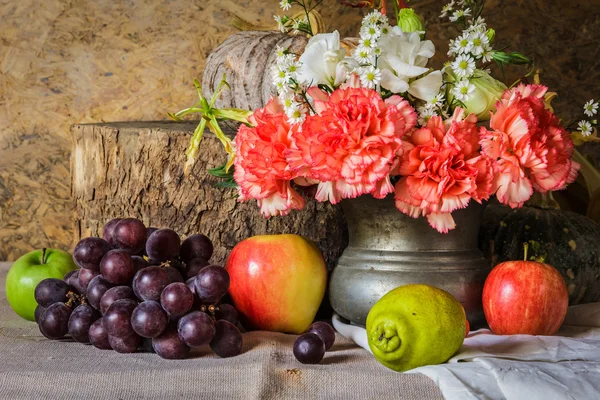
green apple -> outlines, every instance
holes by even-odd
[[[27,320],[34,321],[34,313],[37,306],[34,296],[34,292],[36,287],[39,282],[47,278],[53,278],[62,279],[67,272],[78,268],[74,262],[70,253],[57,249],[43,249],[28,253],[21,257],[13,264],[8,273],[6,280],[6,295],[10,306],[18,315]]]

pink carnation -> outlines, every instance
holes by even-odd
[[[391,170],[401,150],[401,138],[415,126],[416,114],[413,108],[399,96],[393,96],[384,101],[375,90],[351,87],[334,91],[330,96],[314,87],[308,90],[314,101],[314,108],[317,114],[308,118],[303,124],[302,129],[294,132],[294,143],[288,154],[290,165],[300,176],[319,181],[316,197],[319,201],[328,200],[335,204],[343,198],[353,198],[369,193],[379,199],[394,191],[389,176]]]
[[[403,178],[396,184],[395,191],[396,208],[412,217],[426,216],[431,226],[444,234],[456,226],[451,214],[455,210],[465,208],[472,198],[479,202],[490,197],[492,170],[490,160],[479,154],[479,133],[476,116],[472,114],[465,118],[463,109],[457,108],[452,119],[444,122],[440,117],[431,117],[426,126],[415,131],[405,140],[403,157],[398,172]]]
[[[500,202],[507,204],[514,208],[521,207],[530,197],[534,190],[542,193],[563,189],[576,178],[579,164],[571,160],[574,148],[573,143],[567,131],[561,127],[558,118],[544,106],[543,98],[548,88],[540,85],[522,85],[506,91],[496,106],[497,111],[492,114],[490,123],[491,131],[481,128],[484,135],[482,143],[482,153],[494,160],[494,179],[493,188]]]
[[[245,201],[252,198],[256,199],[263,215],[267,217],[274,215],[287,215],[291,209],[302,209],[305,203],[301,195],[291,188],[290,181],[296,177],[294,173],[289,167],[286,158],[286,154],[290,147],[293,135],[298,129],[299,125],[291,125],[286,117],[282,106],[277,99],[271,99],[264,108],[256,110],[249,120],[255,127],[241,125],[235,138],[236,152],[234,178],[239,187],[238,191],[240,201]]]

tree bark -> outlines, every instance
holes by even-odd
[[[71,159],[72,181],[72,195],[75,205],[75,232],[76,240],[89,236],[100,236],[104,224],[114,217],[135,217],[141,219],[147,226],[168,227],[179,233],[182,238],[197,233],[204,233],[213,240],[215,250],[211,263],[224,264],[229,251],[240,241],[251,236],[265,234],[295,233],[311,239],[318,245],[331,269],[347,244],[347,228],[342,208],[309,200],[304,210],[292,212],[289,216],[265,219],[260,213],[255,201],[241,203],[237,201],[236,190],[214,187],[219,180],[208,174],[207,169],[223,165],[226,157],[219,141],[207,131],[202,141],[197,161],[188,177],[183,175],[185,151],[196,123],[134,122],[81,125],[73,125],[72,132],[74,145]]]

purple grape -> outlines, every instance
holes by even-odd
[[[114,286],[109,282],[101,275],[100,275],[93,278],[88,285],[87,290],[86,296],[90,305],[96,309],[100,311],[100,303],[101,299],[105,292]]]
[[[67,295],[71,289],[67,283],[62,280],[54,278],[48,278],[39,282],[34,291],[34,297],[37,303],[43,307],[47,308],[55,303],[67,301]]]
[[[74,309],[69,318],[68,323],[68,331],[74,340],[81,343],[89,343],[89,331],[92,324],[100,318],[100,314],[88,304],[81,304]]]
[[[200,271],[203,268],[209,264],[207,261],[201,258],[197,258],[192,260],[187,264],[187,267],[185,271],[186,273],[186,277],[189,279],[196,276]]]
[[[234,325],[237,325],[239,319],[237,310],[233,306],[229,304],[220,304],[217,308],[215,314],[215,318],[218,320],[224,320],[228,321]]]
[[[204,303],[216,303],[227,293],[230,282],[230,278],[228,272],[222,267],[214,265],[209,265],[211,266],[204,267],[197,275],[195,283],[195,291],[200,300]]]
[[[183,262],[187,264],[192,260],[197,258],[201,258],[205,260],[210,260],[214,250],[213,245],[210,239],[206,235],[196,234],[188,237],[182,242],[180,252],[180,256]]]
[[[179,253],[181,241],[178,234],[174,231],[170,229],[159,229],[150,235],[146,243],[146,252],[151,260],[162,262],[175,258]]]
[[[112,349],[119,353],[135,353],[140,345],[142,344],[142,338],[138,335],[134,333],[124,336],[118,336],[108,335],[108,341]]]
[[[135,295],[141,300],[147,300],[160,301],[160,296],[164,288],[171,283],[168,273],[163,267],[151,266],[138,271],[134,277],[132,285]]]
[[[139,335],[145,338],[151,338],[159,336],[167,327],[169,320],[168,316],[159,303],[155,301],[144,301],[137,306],[132,313],[131,322],[134,331]]]
[[[196,277],[193,277],[186,280],[185,283],[193,294],[194,294],[196,297],[195,286]]]
[[[66,273],[63,278],[63,281],[68,282],[71,276],[79,271],[77,268],[76,270],[72,270]]]
[[[176,268],[170,267],[163,267],[166,272],[168,273],[170,280],[170,282],[174,283],[175,282],[184,282],[183,278],[181,274]]]
[[[210,344],[211,349],[220,357],[225,358],[235,356],[241,353],[243,344],[242,335],[238,328],[236,326],[225,320],[218,320],[215,324],[216,329],[214,338]]]
[[[88,269],[82,269],[79,271],[78,280],[79,284],[87,293],[87,288],[92,279],[97,276],[100,275],[99,273]]]
[[[137,255],[135,255],[131,257],[134,262],[135,271],[136,273],[140,270],[149,266],[151,264],[142,257]]]
[[[319,321],[312,324],[309,328],[307,332],[309,333],[313,333],[319,337],[323,341],[325,345],[326,351],[330,349],[333,345],[335,341],[335,331],[331,325],[325,322]]]
[[[104,315],[103,320],[104,326],[110,336],[123,337],[135,334],[130,322],[133,311],[137,305],[136,301],[129,299],[124,299],[113,302]]]
[[[100,269],[103,276],[108,282],[115,284],[129,284],[131,281],[135,273],[135,267],[134,262],[130,255],[125,250],[111,250],[105,255],[100,264]]]
[[[40,306],[42,305],[38,305],[35,310],[34,314],[35,320],[35,322],[39,324],[39,319],[40,321],[41,316],[46,309],[47,308]]]
[[[147,227],[146,230],[146,244],[148,240],[148,239],[152,233],[153,233],[160,228],[152,227]],[[144,246],[141,251],[136,254],[139,256],[148,256],[147,252],[146,251],[146,247],[144,243]]]
[[[315,364],[321,361],[326,351],[325,344],[320,337],[313,333],[306,333],[299,336],[295,341],[293,347],[293,354],[298,361],[304,364]]]
[[[65,281],[71,288],[75,293],[82,295],[86,295],[87,289],[81,286],[80,282],[79,281],[79,275],[81,270],[82,272],[82,269],[77,269],[73,274],[69,276],[68,280]]]
[[[59,339],[64,337],[68,332],[68,324],[69,318],[73,310],[73,309],[60,301],[49,306],[42,314],[39,320],[39,328],[41,333],[46,337],[50,339]]]
[[[168,316],[180,317],[187,313],[192,308],[194,301],[194,296],[186,284],[181,282],[175,282],[166,286],[162,292],[160,300],[161,305],[165,311],[170,315]]]
[[[103,239],[109,243],[114,249],[116,246],[113,239],[114,231],[116,226],[122,219],[120,218],[116,218],[109,221],[109,222],[104,225],[102,235]]]
[[[137,301],[132,289],[128,286],[117,286],[107,290],[101,298],[100,303],[100,310],[104,315],[110,306],[116,301],[125,299],[129,299]]]
[[[181,317],[178,322],[178,334],[185,344],[191,347],[198,347],[209,343],[213,340],[216,331],[215,324],[211,317],[206,313],[199,311],[195,311]]]
[[[115,225],[112,237],[113,239],[113,246],[126,251],[131,254],[136,254],[144,248],[146,240],[146,228],[140,220],[133,218],[127,218],[121,220]]]
[[[103,317],[93,322],[89,329],[88,335],[90,343],[95,347],[99,349],[111,350],[112,348],[109,342],[108,338],[108,334],[103,324]]]
[[[99,273],[100,266],[100,262],[106,253],[112,249],[111,245],[106,240],[95,237],[87,237],[78,242],[73,251],[73,261],[81,268],[88,269]]]
[[[159,336],[152,339],[153,350],[162,358],[167,359],[182,359],[186,358],[190,351],[190,347],[187,346],[178,335],[176,327],[171,325]]]

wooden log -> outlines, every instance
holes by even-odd
[[[179,233],[183,238],[193,233],[204,233],[214,241],[215,252],[211,262],[223,264],[229,252],[236,243],[250,236],[263,234],[296,233],[314,240],[322,251],[331,270],[347,243],[347,229],[342,208],[309,200],[305,209],[283,217],[263,218],[254,200],[243,204],[237,201],[235,190],[214,187],[218,179],[207,173],[207,169],[222,165],[226,158],[219,141],[210,133],[205,133],[196,163],[188,176],[184,176],[185,151],[195,126],[193,123],[145,122],[75,125],[71,128],[74,145],[71,160],[72,182],[72,195],[75,205],[75,235],[77,240],[87,236],[99,236],[105,222],[116,217],[139,217],[147,226],[168,227]]]

